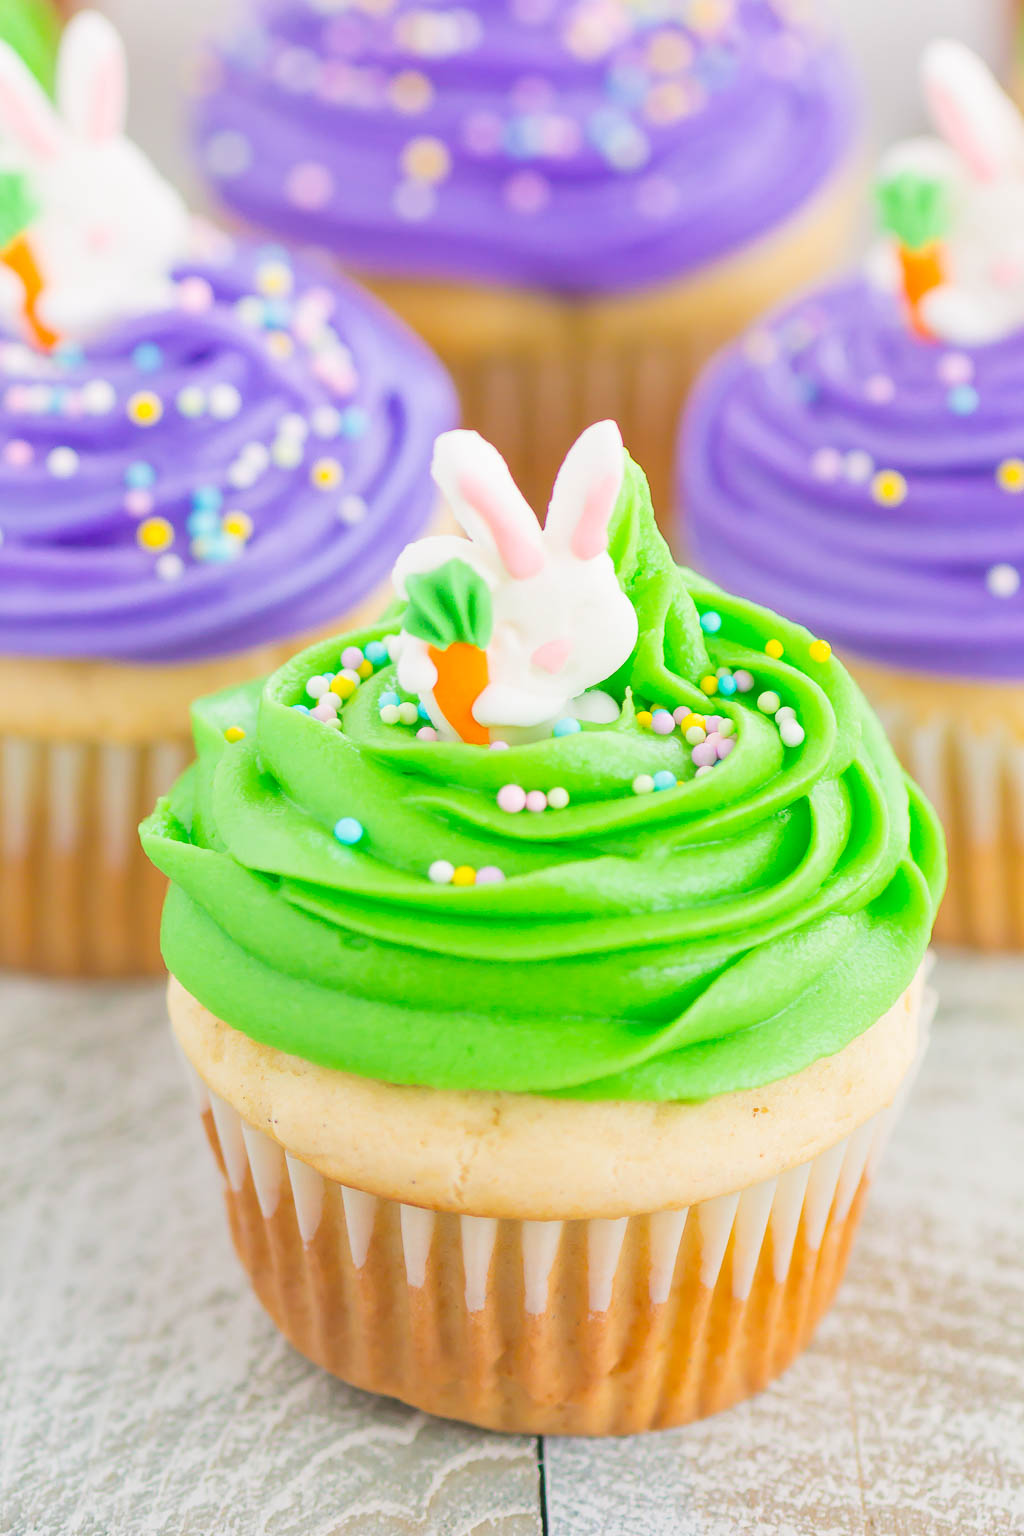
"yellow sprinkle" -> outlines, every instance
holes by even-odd
[[[700,681],[700,686],[703,692],[709,696],[715,695],[718,691],[719,682],[716,676],[709,675],[704,677]]]
[[[875,474],[871,482],[871,492],[875,501],[882,505],[892,507],[900,505],[906,498],[908,490],[907,481],[901,473],[895,470],[882,470]]]
[[[312,466],[310,474],[312,483],[320,489],[333,489],[340,484],[342,477],[342,471],[340,463],[336,460],[331,458],[323,458],[316,461]]]
[[[291,293],[293,285],[293,274],[290,266],[280,261],[268,261],[261,264],[256,273],[256,285],[260,293],[269,297],[282,297]]]
[[[156,424],[163,416],[163,404],[159,397],[151,391],[140,391],[130,397],[127,403],[127,414],[136,425],[147,426]]]
[[[355,693],[357,685],[349,678],[345,678],[339,674],[334,677],[330,685],[330,691],[342,699],[348,699]]]
[[[356,669],[360,677],[365,680],[373,675],[374,670],[372,662],[363,660]]]
[[[274,331],[269,334],[266,341],[267,351],[272,358],[277,361],[286,361],[293,355],[295,348],[293,338],[287,333],[283,331]]]
[[[400,158],[401,168],[405,176],[415,181],[436,184],[445,180],[451,169],[451,152],[443,141],[435,137],[425,135],[410,140],[403,148]]]
[[[157,551],[167,549],[174,542],[174,529],[170,522],[163,517],[155,516],[144,519],[138,525],[136,531],[136,540],[143,549]]]
[[[1024,489],[1024,460],[1017,458],[1009,458],[1004,460],[998,465],[996,473],[997,482],[1002,489],[1011,493],[1021,493]]]
[[[645,710],[637,711],[636,718],[637,724],[643,728],[650,728],[652,721],[652,712]]]
[[[809,648],[809,655],[811,660],[817,663],[824,663],[831,657],[831,645],[826,641],[819,639],[812,642]]]
[[[227,514],[222,521],[222,528],[226,534],[244,541],[250,539],[253,529],[252,520],[244,511],[236,510]]]
[[[780,659],[784,653],[784,648],[782,643],[778,638],[773,638],[768,640],[764,648],[767,655],[774,659]]]
[[[243,728],[236,726],[232,726],[225,729],[224,734],[225,739],[230,743],[234,743],[244,739],[246,733]]]
[[[458,886],[470,886],[476,883],[476,870],[470,866],[458,866],[454,871],[452,878],[452,884]]]
[[[693,727],[705,728],[706,721],[704,716],[691,712],[681,721],[680,730],[684,732]]]

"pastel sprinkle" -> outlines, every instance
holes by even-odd
[[[744,694],[749,692],[753,689],[755,682],[753,675],[748,671],[743,668],[734,672],[733,676],[739,692]]]
[[[424,725],[418,729],[416,733],[417,739],[428,741],[436,741],[439,739],[437,730],[433,727],[428,725]]]
[[[386,690],[381,693],[378,701],[380,706],[388,706],[392,705],[397,706],[400,702],[399,694],[393,690]]]
[[[784,648],[782,642],[777,638],[771,638],[766,643],[764,649],[766,654],[773,659],[781,659],[784,653]]]
[[[547,808],[548,802],[547,796],[543,791],[537,790],[532,790],[527,793],[525,801],[525,807],[528,811],[536,814],[542,812]]]
[[[570,717],[563,717],[555,722],[552,731],[553,737],[562,737],[581,732],[582,727],[577,719]]]
[[[676,787],[678,782],[675,775],[668,770],[659,770],[653,776],[653,786],[655,791],[664,791]]]
[[[717,761],[717,753],[714,741],[709,738],[693,747],[691,755],[692,761],[696,767],[711,766]]]
[[[707,634],[716,634],[721,630],[722,624],[722,619],[720,614],[712,609],[703,613],[700,617],[700,624],[703,631]]]
[[[472,866],[464,865],[454,868],[451,878],[451,883],[456,886],[466,887],[476,884],[477,872]]]
[[[899,506],[905,500],[908,493],[908,485],[904,476],[897,470],[883,470],[875,474],[871,482],[871,495],[878,504],[889,507]]]
[[[364,835],[364,828],[358,820],[352,817],[342,817],[335,824],[333,830],[335,838],[340,842],[348,846],[354,846],[360,842]]]
[[[732,697],[737,691],[737,684],[735,678],[731,674],[727,674],[719,678],[719,693],[724,697]]]
[[[79,469],[79,454],[73,449],[66,446],[53,448],[46,456],[46,466],[48,470],[54,477],[63,479],[72,477]]]
[[[379,717],[382,723],[389,726],[399,724],[401,720],[400,709],[399,705],[391,704],[383,706],[379,712]]]
[[[230,743],[235,743],[243,739],[246,733],[243,728],[236,726],[230,726],[224,730],[224,739]]]
[[[373,667],[377,667],[388,660],[388,650],[386,644],[378,640],[367,642],[363,654],[366,661],[370,662]]]
[[[699,744],[706,739],[706,730],[701,726],[690,726],[684,733],[684,738],[690,746],[694,746]]]
[[[365,658],[358,666],[356,670],[359,677],[364,680],[373,675],[374,668],[372,663]]]
[[[687,710],[685,706],[681,706],[673,713],[676,722],[684,732],[694,727],[704,728],[705,724],[705,716]]]
[[[646,774],[641,774],[636,776],[632,782],[632,789],[635,794],[642,795],[650,793],[654,791],[655,785],[653,776]]]
[[[986,584],[989,591],[994,597],[1007,598],[1014,596],[1019,590],[1021,583],[1021,576],[1019,571],[1013,566],[1007,563],[1001,563],[989,568],[986,577]]]
[[[167,548],[174,541],[174,529],[170,522],[162,517],[149,517],[140,522],[136,530],[136,538],[139,545],[145,550],[159,551]]]
[[[1001,489],[1012,494],[1019,494],[1024,492],[1024,459],[1018,458],[1009,458],[1002,461],[998,466],[996,472],[996,479]]]
[[[159,396],[151,391],[139,391],[128,398],[126,409],[129,419],[137,425],[146,427],[154,425],[159,422],[163,414],[163,404]]]
[[[419,712],[418,705],[410,701],[406,701],[399,705],[399,719],[402,724],[410,725],[415,723],[419,718]]]
[[[650,728],[652,721],[652,714],[650,711],[642,710],[637,712],[636,717],[637,724],[642,728]]]
[[[326,693],[331,685],[331,680],[322,675],[315,675],[308,680],[306,684],[306,692],[312,699],[318,699],[325,693]]]
[[[757,701],[757,706],[760,711],[766,714],[774,715],[781,705],[780,697],[776,692],[769,690],[759,695]]]
[[[651,728],[656,734],[663,735],[671,734],[674,730],[675,724],[672,714],[662,708],[654,711],[652,715]]]
[[[500,809],[511,814],[516,814],[522,811],[527,805],[527,793],[523,787],[513,784],[508,784],[501,787],[497,794],[497,804]]]
[[[550,808],[557,810],[565,809],[568,805],[570,801],[569,792],[563,787],[557,786],[547,791],[547,803]]]
[[[343,651],[341,655],[342,666],[347,668],[354,669],[358,667],[364,659],[364,653],[359,647],[351,646],[347,646]]]
[[[804,729],[797,720],[786,718],[779,727],[780,736],[784,744],[788,747],[796,747],[803,743],[805,736]]]
[[[503,871],[496,866],[483,866],[476,873],[476,885],[487,885],[503,883],[506,877]]]
[[[452,884],[455,872],[455,866],[447,860],[435,860],[428,869],[428,877],[431,882],[438,884]]]
[[[339,699],[346,700],[354,695],[357,685],[349,678],[340,673],[331,682],[330,689]]]
[[[709,675],[704,677],[700,681],[700,686],[703,692],[709,696],[715,695],[718,691],[719,681],[717,677]]]
[[[811,643],[808,653],[811,660],[816,663],[823,663],[829,660],[832,652],[831,645],[826,641],[818,639]]]

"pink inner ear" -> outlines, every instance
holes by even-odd
[[[607,525],[613,510],[620,483],[620,475],[609,474],[591,488],[587,495],[582,514],[574,530],[570,544],[571,552],[580,560],[590,560],[606,550],[607,543]]]
[[[540,573],[545,560],[538,543],[534,543],[518,524],[514,515],[507,510],[486,484],[469,475],[460,475],[459,488],[462,496],[482,518],[494,538],[502,562],[513,579],[525,579]]]
[[[969,119],[962,111],[953,94],[940,87],[932,86],[932,105],[944,133],[962,155],[975,175],[985,181],[995,180],[998,173],[998,166],[986,153],[982,145],[975,139]]]
[[[6,89],[0,76],[0,90],[3,94],[3,106],[0,112],[0,120],[6,124],[11,135],[21,143],[29,147],[35,155],[44,160],[53,159],[59,146],[59,136],[30,104],[26,105],[20,100],[16,91]]]
[[[117,52],[110,50],[97,68],[91,82],[88,117],[85,129],[88,137],[96,143],[116,137],[123,127],[125,102],[123,67],[122,61]]]
[[[533,652],[531,661],[540,668],[552,674],[557,673],[566,663],[572,650],[572,639],[564,636],[544,643]]]

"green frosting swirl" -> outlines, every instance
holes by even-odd
[[[698,1099],[775,1080],[839,1050],[889,1008],[912,979],[925,951],[945,874],[942,837],[929,806],[901,771],[875,717],[839,662],[811,660],[808,633],[675,567],[654,525],[645,479],[631,463],[611,528],[610,553],[639,618],[639,642],[625,667],[604,685],[624,706],[617,722],[504,750],[418,739],[413,726],[382,724],[377,699],[396,682],[387,663],[344,704],[340,732],[299,710],[310,675],[338,669],[340,648],[393,634],[399,618],[307,650],[265,681],[204,699],[193,708],[198,760],[141,828],[146,852],[171,881],[162,930],[167,966],[214,1013],[255,1039],[315,1062],[396,1083],[650,1101]],[[720,668],[750,671],[756,687],[712,706],[735,723],[735,749],[710,772],[698,775],[679,731],[660,737],[635,719],[641,703],[710,710],[699,682]],[[570,792],[566,809],[508,814],[497,807],[496,792],[507,783]],[[435,885],[426,875],[433,861],[503,870],[503,884]],[[784,746],[777,723],[756,705],[765,689],[793,707],[807,734],[799,746]],[[634,794],[633,779],[668,769],[679,784],[659,793]],[[350,848],[332,834],[344,816],[362,823],[363,837]],[[705,635],[699,618],[710,609],[722,617],[717,633]],[[785,653],[773,660],[764,645],[777,637]],[[230,726],[246,730],[243,741],[225,741]]]

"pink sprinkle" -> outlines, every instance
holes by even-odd
[[[653,715],[651,724],[653,732],[660,735],[667,735],[672,733],[675,727],[675,719],[665,710],[656,710]]]
[[[125,508],[133,516],[139,517],[147,515],[152,509],[154,505],[154,499],[150,491],[142,489],[132,489],[125,494]]]
[[[361,665],[364,659],[363,652],[359,647],[349,646],[343,650],[341,657],[342,667],[349,668],[356,670]]]
[[[723,721],[722,718],[716,715],[710,715],[705,718],[705,729],[708,735],[720,732]]]
[[[681,725],[683,720],[692,712],[685,706],[678,706],[673,713],[673,719],[676,725]]]
[[[506,182],[503,189],[506,202],[514,212],[526,215],[537,215],[548,203],[551,193],[550,185],[544,177],[532,170],[525,170],[514,173]]]
[[[326,702],[326,694],[310,713],[315,718],[322,721],[328,721],[333,720],[336,716],[337,711]]]
[[[536,790],[532,790],[525,796],[525,805],[527,810],[534,813],[538,813],[544,811],[547,807],[547,795],[542,791]]]
[[[305,210],[316,210],[324,207],[329,203],[334,192],[334,180],[327,166],[313,162],[304,162],[293,167],[285,180],[285,195],[290,202]]]
[[[177,291],[179,307],[186,313],[195,314],[204,313],[212,308],[214,301],[214,292],[210,283],[202,277],[194,276],[183,279],[178,285]]]
[[[741,669],[734,672],[733,676],[736,683],[737,689],[740,693],[745,693],[751,691],[754,685],[754,680],[753,676],[749,671]]]
[[[12,439],[5,444],[3,450],[3,457],[5,462],[15,467],[24,467],[32,462],[34,455],[33,447],[29,442],[19,439]]]
[[[502,883],[505,879],[504,871],[495,866],[485,866],[478,869],[475,882],[477,886]]]
[[[509,745],[506,741],[498,739],[491,742],[490,745],[490,750],[507,750]]]
[[[717,752],[714,742],[709,738],[693,747],[691,754],[692,761],[697,768],[713,766],[717,759]]]
[[[716,741],[715,746],[717,754],[719,760],[722,760],[730,754],[735,745],[735,738],[729,737],[719,737]]]
[[[974,366],[972,359],[968,355],[961,353],[947,353],[938,361],[938,375],[941,381],[951,386],[968,382],[973,378]]]
[[[513,784],[507,784],[498,790],[497,803],[500,809],[511,814],[515,814],[523,810],[528,805],[528,797],[526,791],[520,786]]]
[[[426,741],[437,741],[439,738],[436,729],[428,725],[424,725],[416,733],[418,739]]]

